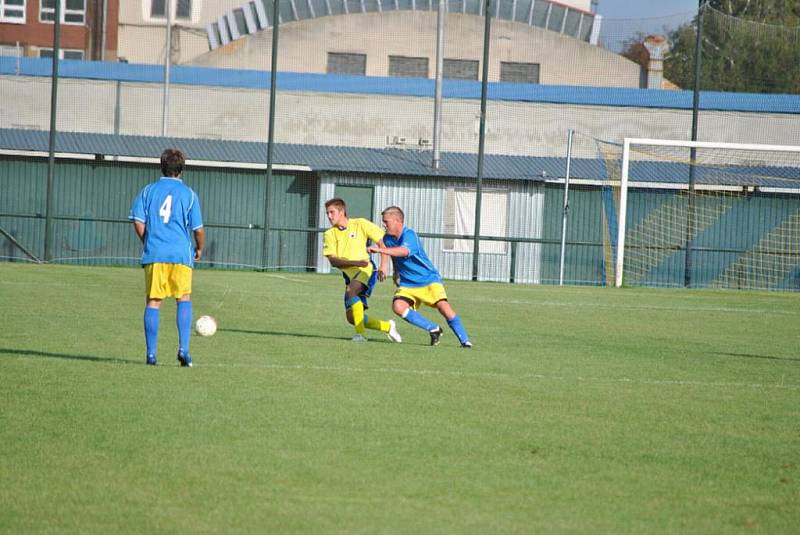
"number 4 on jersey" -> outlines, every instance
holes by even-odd
[[[168,224],[172,209],[172,195],[168,195],[160,207],[159,214],[165,224]]]

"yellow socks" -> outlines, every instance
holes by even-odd
[[[390,325],[388,321],[383,321],[371,318],[365,315],[365,319],[364,321],[366,328],[383,332],[388,333],[390,329]]]
[[[364,335],[365,330],[365,320],[364,307],[362,302],[357,299],[351,306],[351,310],[353,318],[354,325],[356,333]]]

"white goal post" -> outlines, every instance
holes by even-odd
[[[776,217],[783,236],[777,246],[771,246],[772,257],[777,247],[779,256],[788,257],[784,260],[783,273],[787,272],[786,264],[796,270],[800,246],[797,242],[800,237],[800,197],[800,147],[796,146],[669,140],[662,139],[626,138],[623,146],[618,204],[617,237],[615,267],[615,287],[622,286],[626,271],[626,240],[629,230],[629,187],[648,188],[652,190],[681,192],[684,200],[688,198],[689,208],[671,217],[652,218],[644,238],[640,237],[639,251],[660,249],[661,257],[642,268],[646,271],[676,252],[684,254],[689,262],[691,241],[702,233],[716,232],[723,235],[720,221],[738,218],[745,227],[747,216],[741,215],[744,198],[762,192],[788,193],[792,204]],[[714,204],[716,212],[706,215],[710,223],[696,225],[692,205],[695,191],[729,196],[723,200],[698,200],[703,210]],[[632,164],[640,171],[649,167],[649,176],[645,179],[632,175]],[[743,251],[721,250],[731,258],[744,256]],[[749,246],[764,249],[756,232]],[[673,236],[666,238],[658,227],[673,227]],[[684,251],[678,244],[681,232],[688,236]],[[765,286],[780,275],[762,275]],[[677,169],[681,172],[662,173],[667,168]],[[695,172],[704,178],[695,184]],[[778,232],[772,229],[762,233],[761,240],[766,234]],[[640,212],[639,223],[646,219]],[[690,177],[687,182],[682,180],[683,175]]]

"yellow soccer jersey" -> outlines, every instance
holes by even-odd
[[[370,259],[366,249],[368,239],[377,242],[383,239],[384,231],[369,220],[362,218],[349,218],[347,227],[343,230],[337,227],[333,227],[324,232],[323,239],[323,256],[332,256],[353,261]]]

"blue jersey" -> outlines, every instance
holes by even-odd
[[[194,244],[192,232],[203,227],[203,224],[199,199],[193,190],[184,184],[180,178],[170,177],[162,177],[157,181],[146,186],[135,199],[128,219],[139,221],[145,224],[145,235],[143,255],[141,261],[143,265],[155,263],[176,263],[194,267]]]
[[[407,287],[422,287],[441,282],[441,277],[438,271],[426,254],[415,231],[404,226],[399,239],[385,233],[383,240],[386,248],[401,246],[409,250],[409,255],[405,257],[392,257],[394,268],[399,275],[399,285]]]

